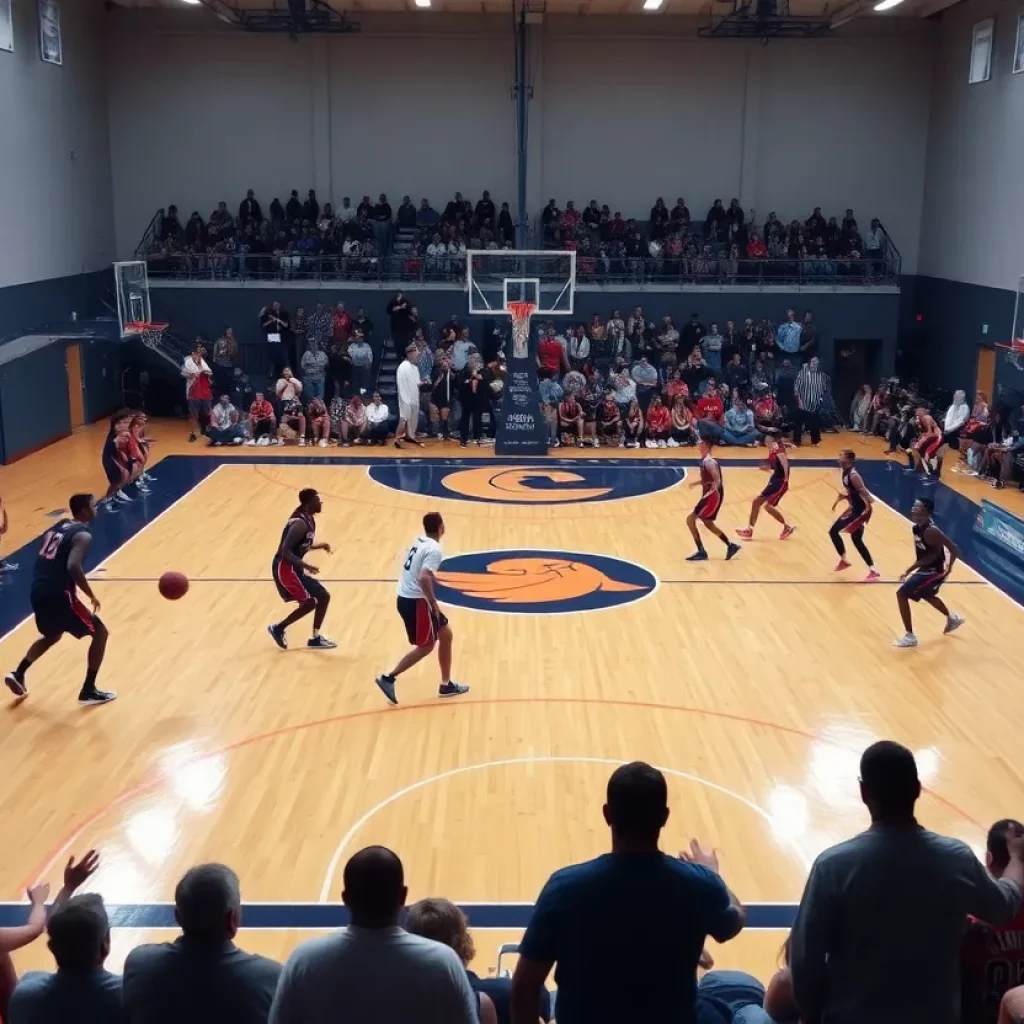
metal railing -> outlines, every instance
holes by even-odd
[[[782,285],[835,287],[893,284],[899,281],[901,259],[891,250],[887,255],[869,258],[758,259],[617,257],[577,254],[577,283],[646,286],[684,285],[709,287]],[[386,282],[465,285],[465,257],[308,255],[302,254],[196,254],[172,252],[146,256],[150,279],[205,281]]]

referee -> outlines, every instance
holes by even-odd
[[[794,383],[794,389],[798,407],[794,429],[793,440],[795,446],[801,445],[803,430],[809,430],[812,445],[818,445],[821,440],[821,424],[820,409],[830,385],[828,376],[819,370],[819,358],[813,357],[798,373]]]

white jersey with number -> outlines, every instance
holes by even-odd
[[[406,553],[400,573],[397,592],[399,596],[413,599],[425,597],[420,580],[424,568],[436,573],[444,557],[440,544],[431,538],[421,536],[416,539]]]

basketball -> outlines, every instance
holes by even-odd
[[[186,594],[189,588],[189,580],[183,573],[170,571],[164,573],[160,578],[158,586],[161,595],[168,600],[178,600]]]

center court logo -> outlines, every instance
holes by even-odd
[[[518,614],[551,614],[591,611],[615,607],[644,599],[656,590],[659,581],[649,570],[635,563],[601,555],[531,549],[515,549],[464,554],[445,559],[437,573],[437,597],[442,603],[484,611]]]
[[[371,466],[368,471],[373,481],[396,490],[442,498],[519,505],[565,504],[606,501],[655,493],[680,483],[686,477],[683,467],[613,466],[606,464],[579,465],[525,465],[429,466],[410,464],[384,464]]]

